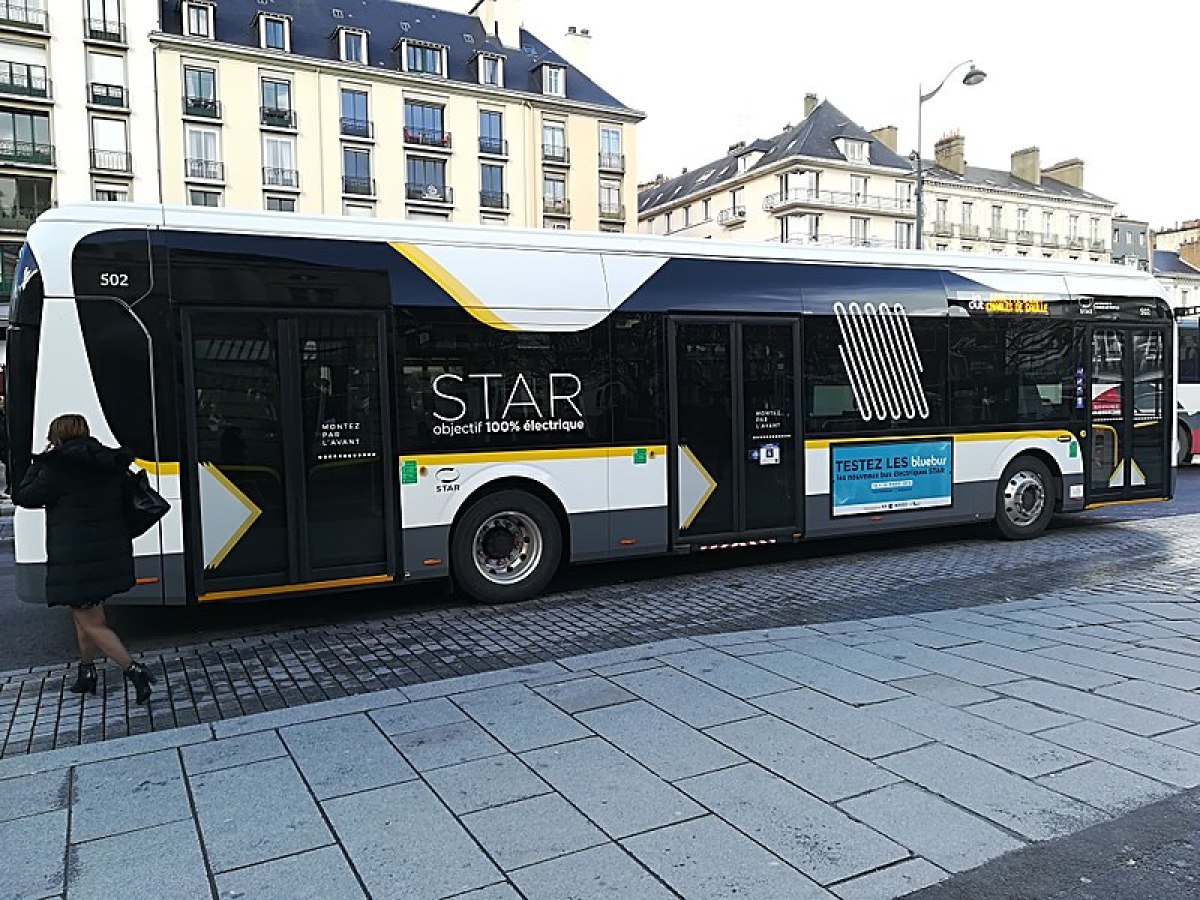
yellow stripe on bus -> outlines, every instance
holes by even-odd
[[[148,474],[160,476],[167,475],[179,475],[181,471],[180,463],[176,462],[162,462],[156,463],[152,461],[139,459],[135,459],[135,465],[147,472]]]
[[[1076,435],[1064,430],[1055,431],[1025,431],[969,433],[957,434],[949,433],[916,435],[898,434],[877,437],[857,438],[844,438],[809,440],[805,441],[805,449],[826,449],[832,444],[850,444],[932,439],[950,439],[956,442],[973,442],[1030,439],[1055,439],[1066,437],[1074,440]]]
[[[455,300],[461,307],[477,320],[493,328],[509,331],[519,330],[516,326],[504,321],[467,288],[461,281],[423,250],[412,244],[393,242],[389,245],[404,256]]]
[[[641,449],[646,451],[648,455],[666,454],[666,445],[646,445],[637,447],[564,448],[560,449],[488,451],[422,455],[401,459],[412,459],[421,466],[457,465],[579,459],[596,459],[632,457],[635,451]]]
[[[235,590],[216,591],[199,595],[198,600],[204,602],[286,594],[327,589],[362,586],[391,582],[395,579],[390,575],[377,575],[333,580]]]

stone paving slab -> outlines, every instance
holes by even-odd
[[[1126,673],[1103,669],[1092,648],[1049,638],[1107,626],[1126,607],[1139,623],[1200,621],[1200,602],[1186,597],[1142,603],[1123,585],[1068,592],[1008,608],[900,617],[841,624],[833,631],[799,628],[757,629],[708,641],[668,641],[589,657],[597,665],[546,663],[262,713],[199,728],[165,744],[166,732],[0,760],[0,860],[0,899],[41,900],[45,897],[139,896],[137,890],[114,892],[114,871],[152,896],[340,897],[502,900],[601,896],[713,898],[884,898],[918,890],[1033,843],[1057,839],[1200,782],[1200,735],[1192,693],[1162,677],[1165,661],[1125,657]],[[976,640],[988,618],[1041,630],[1024,650]],[[928,634],[965,624],[973,631],[947,641]],[[1029,655],[1036,678],[1021,674],[1020,654]],[[837,641],[874,638],[853,648]]]

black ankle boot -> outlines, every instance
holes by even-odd
[[[148,701],[152,692],[151,686],[156,680],[152,673],[141,664],[136,662],[124,671],[125,678],[134,686],[136,703],[144,706]]]
[[[80,694],[90,694],[95,695],[97,684],[97,672],[93,663],[82,663],[78,666],[77,675],[75,681],[68,689],[71,693]]]

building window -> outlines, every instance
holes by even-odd
[[[848,161],[853,162],[866,162],[868,155],[866,142],[853,140],[846,140],[842,142],[844,147],[843,154]]]
[[[914,245],[913,235],[914,231],[914,223],[908,222],[897,222],[895,226],[895,235],[896,247],[902,249],[911,249]]]
[[[415,73],[438,75],[444,75],[444,48],[432,45],[418,44],[405,41],[405,71]]]
[[[898,206],[903,209],[911,208],[913,203],[915,186],[910,182],[895,182],[895,194]]]
[[[371,171],[371,163],[369,150],[343,147],[343,193],[353,194],[373,195],[375,191]]]
[[[489,215],[481,215],[480,223],[485,226],[492,227],[500,227],[507,226],[508,222],[507,217],[503,216]]]
[[[501,112],[481,109],[479,119],[480,143],[480,152],[500,155],[505,153],[503,137],[503,117]]]
[[[946,252],[948,249],[948,244],[944,243],[937,243],[935,246],[935,250],[938,252]]]
[[[264,124],[268,118],[286,118],[292,109],[290,92],[291,86],[289,81],[275,79],[263,78],[261,84],[261,103],[264,115]]]
[[[343,61],[366,64],[368,60],[367,45],[367,33],[343,28],[339,30],[341,58]]]
[[[272,49],[286,52],[290,50],[290,20],[284,17],[264,14],[260,16],[260,46],[265,49]]]
[[[103,40],[124,42],[124,34],[121,15],[121,0],[88,0],[87,5],[88,20],[87,27],[89,36]],[[44,4],[30,3],[26,1],[19,4],[9,3],[5,6],[36,7]]]
[[[445,147],[450,145],[449,134],[444,131],[444,110],[442,106],[406,101],[404,109],[405,120],[404,131],[404,142],[436,147]]]
[[[210,118],[219,118],[219,112],[215,83],[215,70],[190,67],[184,67],[185,96],[184,101],[185,114]]]
[[[447,199],[446,180],[446,160],[423,157],[409,156],[407,160],[407,182],[406,195],[408,199],[424,199],[441,201]]]
[[[1043,232],[1047,235],[1054,235],[1054,215],[1052,211],[1043,211]]]
[[[373,204],[366,204],[346,202],[343,205],[343,215],[350,217],[356,217],[373,218],[375,215],[375,208]]]
[[[1070,215],[1068,225],[1068,237],[1073,240],[1079,237],[1079,215]]]
[[[864,217],[858,217],[852,216],[850,219],[851,244],[858,246],[869,245],[869,219]]]
[[[544,220],[544,228],[550,230],[569,230],[569,224],[567,220],[559,219],[550,219],[548,218]]]
[[[962,225],[970,227],[973,223],[973,203],[970,201],[962,201]]]
[[[93,191],[93,196],[96,201],[109,202],[128,202],[130,198],[130,192],[128,186],[108,184],[95,184]]]
[[[342,135],[364,138],[371,138],[372,132],[368,109],[368,93],[363,91],[341,88],[341,111],[340,130]]]
[[[543,177],[543,210],[547,213],[565,215],[570,211],[567,203],[566,182],[565,176],[554,174],[548,174]]]
[[[220,207],[222,195],[220,191],[214,191],[194,189],[188,190],[188,202],[190,206],[211,207]]]
[[[263,179],[264,185],[299,189],[299,176],[296,163],[296,148],[294,139],[264,133],[262,150],[263,158]]]
[[[611,170],[624,171],[624,162],[622,144],[622,132],[619,127],[607,126],[600,126],[600,164],[602,168]]]
[[[498,87],[503,87],[503,61],[501,57],[485,54],[481,54],[478,58],[478,75],[480,84]]]
[[[556,66],[547,65],[542,67],[543,75],[543,93],[549,96],[566,97],[565,85],[566,69]]]
[[[851,192],[853,200],[856,204],[865,202],[868,189],[868,177],[859,175],[851,175],[850,179],[851,185]]]
[[[482,207],[493,209],[505,209],[508,205],[504,190],[504,169],[502,165],[488,164],[482,164],[480,168],[481,178],[481,189],[480,202]]]
[[[269,211],[288,212],[295,212],[296,206],[296,201],[294,197],[268,196],[265,199],[265,209]]]
[[[1026,208],[1018,208],[1017,213],[1017,230],[1023,232],[1029,230],[1029,210]]]
[[[1090,219],[1090,240],[1094,242],[1099,240],[1100,219],[1094,217]]]
[[[566,145],[565,128],[564,124],[555,122],[544,122],[543,127],[543,155],[546,160],[560,162],[568,162],[568,153]]]
[[[703,213],[703,221],[711,221],[711,199],[705,199],[702,201]]]
[[[599,186],[600,215],[607,217],[623,215],[621,200],[621,181],[602,177]],[[684,226],[686,227],[691,224],[691,207],[687,205],[684,209]]]
[[[213,8],[208,3],[184,1],[183,5],[184,25],[186,35],[207,38],[213,38]]]
[[[222,180],[224,175],[220,154],[219,135],[217,129],[189,126],[185,128],[187,152],[186,165],[186,177],[191,179]]]
[[[53,148],[50,141],[49,116],[44,114],[25,113],[9,110],[0,110],[0,159],[8,161],[40,163],[49,163],[53,161]]]
[[[669,211],[665,213],[664,230],[663,234],[670,234],[672,230],[672,212]]]
[[[92,141],[91,163],[93,169],[127,173],[132,171],[132,163],[128,145],[128,135],[125,120],[96,117],[91,121]]]
[[[1000,205],[993,205],[991,209],[991,227],[998,230],[998,229],[1002,228],[1003,218],[1003,207]]]
[[[948,199],[944,198],[937,198],[936,203],[935,222],[940,225],[944,225],[948,220]]]

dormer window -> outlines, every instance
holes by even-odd
[[[843,156],[847,161],[859,163],[865,163],[869,162],[868,142],[864,141],[846,138],[838,138],[834,141]]]
[[[213,20],[214,8],[210,0],[185,0],[182,5],[183,27],[186,35],[205,38],[213,38]]]
[[[367,32],[345,28],[338,29],[340,49],[340,57],[343,61],[364,64],[368,63],[367,46]]]
[[[271,14],[261,14],[259,18],[259,40],[261,48],[290,52],[290,17]]]
[[[566,71],[562,66],[544,65],[542,69],[543,87],[543,94],[550,96],[561,97],[566,97],[565,82]]]
[[[446,71],[445,58],[445,48],[437,45],[420,43],[404,40],[401,44],[401,56],[403,64],[403,70],[407,72],[437,75],[444,75]]]
[[[503,88],[503,57],[489,54],[479,54],[477,57],[479,84]]]

